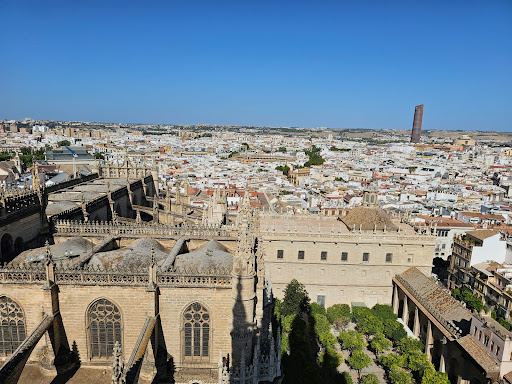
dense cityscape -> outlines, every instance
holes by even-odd
[[[72,1],[0,0],[1,31],[0,90],[0,384],[512,384],[512,93],[512,4],[511,0],[269,1]]]
[[[497,132],[422,131],[423,105],[416,107],[412,131],[352,129],[157,125],[21,120],[3,120],[0,124],[2,215],[0,277],[5,296],[1,296],[2,339],[0,343],[4,364],[0,371],[1,382],[56,382],[169,383],[289,382],[380,383],[508,382],[512,373],[511,309],[512,305],[511,187],[512,134]]]

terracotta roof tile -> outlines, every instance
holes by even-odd
[[[499,372],[500,366],[498,360],[493,357],[484,350],[470,335],[467,335],[457,341],[471,357],[484,369],[487,374],[490,372]]]

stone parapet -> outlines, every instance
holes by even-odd
[[[185,237],[193,239],[197,238],[206,239],[237,239],[239,233],[233,225],[189,225],[179,226],[141,222],[142,223],[124,223],[102,222],[79,222],[67,220],[56,220],[54,223],[55,236],[75,236],[77,235],[85,237],[89,236],[120,235],[127,237],[147,237],[158,236],[162,238],[166,238]]]

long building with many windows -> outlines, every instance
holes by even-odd
[[[413,266],[428,275],[431,273],[436,237],[426,232],[422,234],[399,218],[393,218],[377,206],[377,195],[369,191],[363,197],[363,206],[355,208],[337,219],[333,217],[265,215],[260,218],[260,228],[264,249],[265,265],[273,284],[274,294],[278,297],[283,297],[286,285],[294,278],[304,284],[312,300],[327,307],[337,303],[363,303],[370,307],[377,303],[391,304],[392,288],[391,279],[396,275]]]

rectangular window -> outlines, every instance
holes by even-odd
[[[363,253],[363,262],[368,262],[369,260],[369,253]]]
[[[325,307],[325,295],[317,295],[317,304],[323,307]]]
[[[392,262],[393,254],[391,253],[386,253],[386,261],[387,263],[391,263]]]
[[[300,260],[304,260],[305,251],[298,251],[298,259]]]
[[[413,262],[412,261],[412,258],[408,258],[407,261],[409,263]]]
[[[277,258],[279,259],[283,259],[284,253],[284,251],[282,250],[278,250],[277,253]]]
[[[348,252],[342,252],[341,257],[341,261],[347,261],[348,259]]]
[[[500,346],[496,346],[496,355],[498,355],[500,350]]]
[[[322,251],[321,254],[321,260],[327,260],[327,253],[326,251]]]

